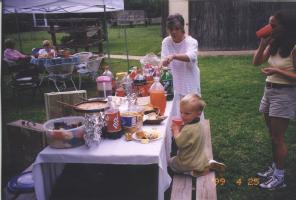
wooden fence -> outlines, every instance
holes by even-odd
[[[248,0],[189,0],[189,34],[198,40],[199,44],[199,49],[204,50],[238,50],[255,49],[260,41],[256,38],[255,31],[268,22],[268,17],[278,10],[285,9],[292,9],[296,11],[296,2],[290,1],[284,1]],[[167,0],[162,3],[162,9],[163,25],[165,25],[165,20],[167,16]],[[163,36],[165,36],[165,26],[163,26]]]

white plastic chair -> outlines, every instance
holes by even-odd
[[[85,68],[82,68],[76,71],[79,73],[79,89],[81,89],[82,76],[87,76],[91,78],[92,80],[96,80],[98,70],[100,66],[101,62],[102,61],[104,57],[98,56],[96,57],[94,57],[88,61]]]
[[[67,88],[66,84],[66,80],[70,80],[76,91],[77,89],[74,82],[72,78],[72,74],[74,70],[74,63],[60,63],[58,64],[46,64],[45,66],[48,73],[48,79],[52,81],[54,81],[53,82],[55,86],[58,91],[63,90]]]
[[[77,71],[78,70],[82,68],[86,68],[86,66],[89,60],[93,55],[93,53],[91,52],[80,52],[75,54],[72,56],[79,57],[79,62],[76,66]]]

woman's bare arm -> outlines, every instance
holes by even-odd
[[[257,66],[264,63],[268,58],[269,58],[270,54],[269,50],[270,46],[269,44],[273,41],[272,40],[271,38],[262,38],[260,42],[259,46],[254,55],[253,60],[253,65]]]

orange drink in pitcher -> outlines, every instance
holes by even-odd
[[[158,108],[159,109],[159,113],[160,115],[164,115],[165,110],[166,106],[166,99],[165,92],[163,91],[151,91],[150,94],[150,103],[152,104],[154,108]]]
[[[149,93],[150,91],[150,102],[153,106],[155,108],[159,109],[159,113],[160,115],[164,115],[165,110],[166,106],[166,97],[164,88],[159,81],[159,77],[155,77],[154,80],[154,82],[150,88]]]

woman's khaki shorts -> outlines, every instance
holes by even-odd
[[[264,92],[259,109],[260,113],[268,113],[269,115],[270,116],[275,117],[279,117],[283,118],[292,119],[295,117],[296,107],[296,85],[295,87],[275,88],[269,88],[265,87]]]

